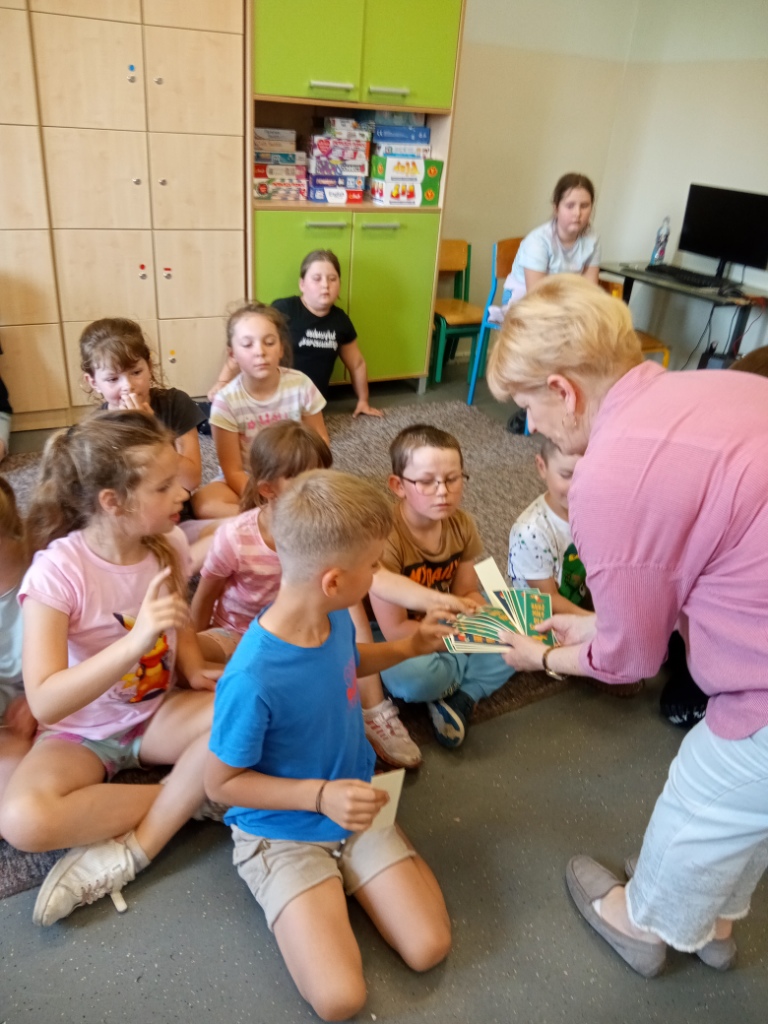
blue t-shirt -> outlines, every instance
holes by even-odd
[[[293,645],[264,630],[257,619],[252,622],[217,684],[210,747],[215,756],[231,767],[248,768],[273,777],[329,779],[352,778],[370,782],[376,757],[365,735],[357,678],[358,655],[352,621],[347,610],[329,613],[330,634],[321,647],[305,648]],[[269,838],[309,842],[336,841],[351,835],[325,815],[299,810],[261,810],[233,806],[226,814],[225,822],[251,834]]]

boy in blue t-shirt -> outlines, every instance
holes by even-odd
[[[445,610],[428,614],[418,632],[396,643],[355,645],[355,631],[347,609],[363,598],[377,569],[392,519],[389,500],[367,481],[329,470],[302,473],[276,503],[272,523],[273,536],[282,567],[282,579],[277,599],[250,626],[218,684],[205,782],[209,797],[231,806],[224,819],[233,828],[235,865],[262,907],[297,988],[322,1018],[345,1019],[360,1011],[367,997],[360,954],[350,926],[345,894],[354,894],[386,939],[414,970],[427,970],[444,959],[451,945],[450,922],[435,876],[394,826],[374,831],[368,828],[388,797],[370,784],[376,757],[365,736],[357,679],[439,648],[448,629],[437,622]]]

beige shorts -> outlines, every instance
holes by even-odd
[[[212,627],[199,634],[208,637],[216,643],[222,651],[225,661],[229,661],[242,638],[240,634],[233,630],[222,627]]]
[[[270,931],[283,909],[294,899],[329,878],[340,878],[346,894],[351,895],[387,868],[415,855],[393,826],[386,829],[359,833],[344,841],[319,843],[268,839],[251,835],[232,825],[234,845],[233,863],[264,911]]]

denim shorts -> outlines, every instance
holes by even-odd
[[[233,863],[264,911],[270,931],[281,912],[292,900],[329,878],[340,878],[346,894],[351,895],[383,871],[401,861],[416,856],[393,826],[379,830],[370,830],[356,834],[344,841],[326,842],[305,842],[269,839],[252,835],[232,825],[234,845]]]
[[[72,732],[59,732],[49,729],[41,729],[35,738],[35,743],[53,739],[77,744],[85,747],[93,752],[103,764],[108,782],[118,773],[123,770],[142,767],[139,756],[144,734],[151,719],[151,717],[123,732],[101,740],[88,739]]]

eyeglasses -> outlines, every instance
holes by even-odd
[[[436,494],[441,484],[445,486],[447,492],[454,492],[460,489],[464,483],[469,481],[469,475],[465,473],[459,473],[443,478],[420,479],[418,480],[407,478],[401,475],[401,479],[414,485],[419,493],[428,496]]]

